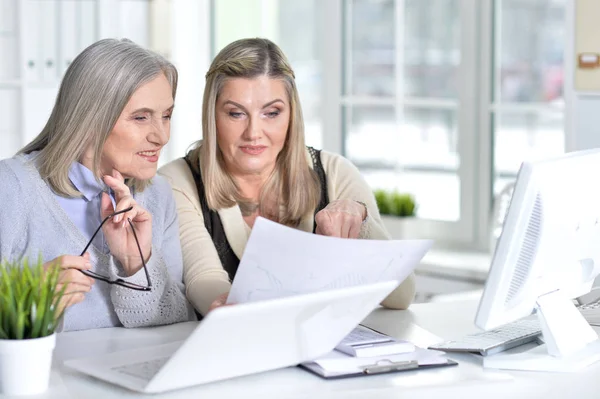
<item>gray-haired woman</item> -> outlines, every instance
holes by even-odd
[[[127,40],[104,39],[89,46],[71,64],[62,81],[54,107],[47,123],[40,134],[14,157],[0,162],[0,259],[37,258],[40,254],[47,265],[58,263],[62,267],[61,281],[66,287],[62,305],[67,306],[64,322],[64,331],[117,326],[136,327],[180,322],[194,318],[193,310],[186,300],[182,280],[182,260],[175,203],[168,183],[155,175],[160,151],[168,141],[177,83],[177,72],[174,66],[162,57]]]

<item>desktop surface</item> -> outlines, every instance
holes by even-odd
[[[327,381],[296,367],[288,368],[150,396],[153,398],[228,398],[233,397],[258,398],[386,398],[404,395],[413,398],[507,398],[596,398],[600,389],[600,382],[596,377],[600,371],[600,365],[594,365],[579,373],[569,374],[483,370],[481,357],[465,354],[449,354],[448,357],[459,362],[457,367]],[[61,366],[63,360],[115,351],[161,344],[183,339],[192,331],[196,323],[190,322],[170,326],[129,330],[120,328],[62,333],[58,337],[49,391],[35,398],[138,398],[146,395],[135,393],[67,369]],[[412,305],[409,311],[376,310],[364,321],[366,325],[384,333],[425,346],[441,339],[450,339],[478,331],[473,322],[478,301],[465,301],[432,303]]]

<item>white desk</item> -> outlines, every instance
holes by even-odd
[[[301,369],[293,367],[152,396],[156,398],[278,398],[390,398],[395,397],[412,398],[478,398],[596,398],[600,396],[600,364],[592,366],[583,372],[575,374],[553,374],[526,372],[513,372],[482,370],[480,358],[470,355],[450,356],[459,362],[459,366],[445,368],[330,381],[323,380]],[[172,326],[136,330],[116,329],[94,330],[60,334],[58,338],[50,389],[43,395],[35,398],[129,398],[143,396],[66,369],[60,365],[63,359],[163,343],[183,339],[194,326],[192,322]],[[408,311],[375,310],[366,320],[367,325],[392,335],[416,340],[419,345],[435,339],[416,325],[444,338],[450,338],[476,331],[472,323],[476,305],[475,301],[416,304]]]

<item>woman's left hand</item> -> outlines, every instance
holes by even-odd
[[[143,267],[136,241],[127,220],[129,218],[134,226],[145,261],[150,259],[152,244],[152,219],[149,212],[137,204],[132,195],[121,174],[115,170],[111,175],[104,175],[103,180],[115,192],[116,208],[115,210],[108,194],[103,192],[101,202],[101,215],[103,219],[115,212],[131,207],[130,211],[116,216],[105,223],[102,229],[111,253],[121,264],[127,276],[133,275]]]
[[[363,221],[367,217],[365,206],[356,201],[347,199],[333,201],[315,215],[315,223],[317,224],[316,233],[322,235],[345,238],[358,238]]]
[[[209,312],[219,307],[228,306],[234,305],[232,304],[227,304],[227,300],[229,293],[230,292],[228,292],[218,296],[211,304],[208,311]]]

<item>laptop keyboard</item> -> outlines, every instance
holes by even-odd
[[[164,357],[142,362],[125,365],[111,368],[111,370],[124,374],[136,377],[144,380],[149,381],[153,378],[169,359],[171,357]]]

